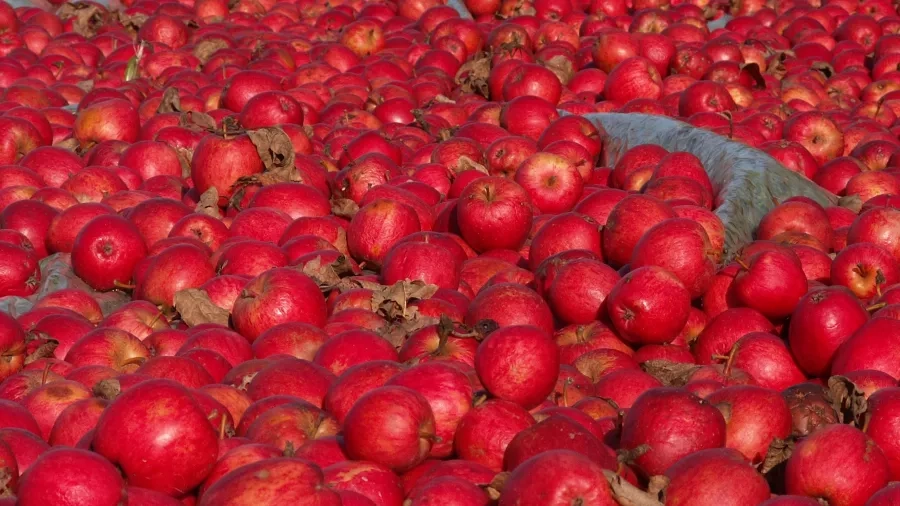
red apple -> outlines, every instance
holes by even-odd
[[[842,504],[847,505],[864,504],[873,494],[886,485],[890,478],[889,464],[884,454],[870,438],[860,430],[848,425],[834,424],[820,429],[797,444],[787,464],[785,472],[785,488],[787,493],[819,498],[823,498],[831,504]],[[842,474],[849,478],[839,483],[833,483],[834,469],[842,469]]]
[[[344,423],[344,438],[346,450],[349,456],[354,459],[371,461],[401,471],[407,470],[421,463],[428,455],[435,440],[435,419],[427,400],[420,394],[408,388],[397,386],[385,386],[373,390],[362,396],[353,406],[348,413]]]
[[[124,481],[117,470],[109,461],[90,451],[76,449],[58,448],[42,454],[23,475],[18,488],[18,504],[24,505],[71,504],[90,504],[100,506],[115,506],[121,504],[127,499]]]
[[[475,357],[475,365],[480,381],[490,393],[496,397],[514,402],[528,409],[535,407],[553,391],[559,370],[559,361],[556,346],[550,336],[536,328],[528,326],[508,326],[492,332],[480,345]],[[508,364],[513,362],[519,365],[511,369]]]
[[[768,484],[763,476],[757,472],[755,468],[746,461],[744,456],[732,449],[705,449],[684,457],[667,469],[666,476],[669,480],[665,491],[666,505],[677,506],[687,505],[708,506],[722,504],[723,500],[734,505],[757,505],[771,496]],[[721,480],[708,480],[712,476],[728,477]]]
[[[291,322],[309,323],[320,327],[325,324],[327,311],[324,298],[315,282],[304,274],[290,268],[277,268],[265,272],[247,284],[234,304],[232,315],[235,329],[252,342],[266,330],[276,325]]]
[[[515,173],[515,180],[529,195],[533,204],[541,213],[554,214],[570,211],[581,197],[583,186],[582,177],[575,165],[561,156],[548,153],[537,153],[524,160]]]
[[[614,286],[607,299],[607,305],[610,319],[624,340],[639,344],[660,344],[671,342],[686,325],[690,311],[690,293],[674,275],[660,267],[648,266],[635,269],[627,274]]]
[[[641,395],[627,413],[623,424],[621,438],[621,448],[632,449],[644,444],[650,445],[651,451],[635,459],[635,463],[645,476],[651,476],[663,473],[683,457],[700,450],[724,447],[727,427],[721,412],[713,406],[683,389],[673,388],[656,388],[648,391]],[[679,412],[681,416],[671,417],[666,413]]]
[[[99,419],[93,441],[94,450],[121,468],[130,484],[174,495],[179,494],[200,484],[212,469],[217,457],[217,435],[200,407],[183,387],[169,380],[148,380],[122,393],[107,409]]]
[[[518,250],[527,238],[531,225],[532,216],[531,203],[527,191],[514,182],[498,177],[484,177],[471,182],[463,191],[459,199],[456,213],[461,235],[472,248],[480,252],[495,249],[507,249]]]

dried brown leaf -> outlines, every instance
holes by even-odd
[[[195,208],[195,212],[207,215],[217,219],[222,219],[222,214],[219,205],[219,195],[217,190],[215,187],[211,187],[200,196],[198,203]]]
[[[621,476],[609,470],[604,469],[603,472],[610,486],[613,497],[621,506],[664,506],[659,498],[647,492],[641,490],[630,483]]]
[[[147,14],[141,13],[128,14],[123,11],[118,11],[116,16],[120,24],[133,34],[136,34],[149,17]]]
[[[489,97],[488,79],[491,69],[491,56],[488,52],[483,52],[461,66],[455,76],[455,80],[464,93],[477,93],[487,98]]]
[[[507,481],[511,473],[507,472],[501,472],[496,475],[489,484],[483,485],[482,487],[492,501],[497,501],[500,497]]]
[[[37,347],[32,353],[25,357],[24,365],[27,365],[45,358],[53,358],[55,349],[58,347],[59,343],[57,340],[50,338],[42,340],[45,341]]]
[[[784,440],[776,438],[770,445],[769,449],[759,469],[762,474],[767,474],[780,465],[789,459],[793,451],[794,443],[794,439],[786,439]]]
[[[191,327],[205,323],[211,323],[228,326],[230,315],[228,311],[216,305],[211,301],[207,292],[201,289],[190,288],[177,292],[174,297],[174,306],[176,310],[181,316],[181,320]]]
[[[860,427],[862,424],[863,417],[867,410],[867,402],[864,392],[859,389],[855,383],[845,376],[836,375],[831,377],[828,381],[829,397],[841,423],[850,424]]]
[[[632,449],[618,449],[616,452],[618,462],[626,464],[631,464],[637,459],[645,454],[650,450],[650,446],[646,444],[642,444]]]
[[[664,491],[670,482],[669,478],[663,475],[656,475],[649,478],[647,493],[654,497],[661,497]]]
[[[555,74],[562,84],[566,85],[571,81],[575,74],[575,69],[572,64],[571,60],[562,55],[557,55],[541,62],[543,66]]]
[[[405,342],[409,335],[421,329],[436,324],[439,318],[423,316],[412,308],[408,316],[389,323],[377,331],[380,335],[392,344],[395,348],[399,349]]]
[[[283,181],[291,181],[295,168],[295,154],[290,138],[282,129],[275,127],[269,127],[246,132],[255,146],[267,173],[276,176]]]
[[[179,122],[181,126],[195,130],[203,131],[212,133],[215,132],[217,127],[215,119],[211,116],[202,112],[192,111],[186,111],[181,113],[181,116]]]
[[[389,286],[380,285],[380,289],[373,290],[372,305],[381,314],[390,320],[399,319],[409,319],[414,315],[413,308],[409,308],[409,303],[415,300],[425,300],[431,298],[439,288],[435,285],[430,285],[420,281],[414,281],[404,280]]]
[[[88,3],[74,2],[64,3],[57,11],[56,14],[63,22],[73,18],[73,31],[87,38],[93,38],[97,33],[98,29],[106,23],[107,12],[97,5],[93,5]]]
[[[336,198],[331,200],[332,214],[336,216],[349,219],[356,215],[360,208],[356,202],[350,199],[344,198]]]
[[[181,166],[182,170],[182,177],[186,179],[191,176],[191,168],[190,166],[193,155],[193,150],[189,148],[183,147],[176,147],[175,150],[178,156],[179,162]]]
[[[484,165],[479,163],[467,156],[463,155],[458,158],[457,163],[454,170],[458,173],[469,170],[475,170],[484,174],[489,174],[488,169]]]
[[[673,362],[665,360],[651,360],[641,364],[641,368],[648,374],[655,377],[666,386],[678,387],[683,386],[688,382],[691,376],[699,367],[693,364],[686,364]]]
[[[328,291],[339,285],[343,276],[352,271],[348,260],[342,254],[335,262],[329,263],[324,263],[321,256],[317,256],[312,260],[303,264],[301,271],[315,281],[323,291]]]
[[[159,106],[156,112],[162,114],[164,113],[181,112],[180,100],[180,96],[177,89],[173,87],[169,87],[164,92]]]
[[[223,39],[217,38],[210,38],[199,42],[195,45],[192,54],[200,60],[201,64],[204,64],[218,51],[229,47],[228,43]]]

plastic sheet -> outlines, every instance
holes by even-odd
[[[43,259],[40,263],[42,278],[40,287],[36,293],[28,297],[20,297],[10,296],[0,298],[0,311],[17,317],[29,311],[36,302],[47,295],[56,291],[68,288],[78,289],[92,295],[99,304],[105,316],[130,300],[127,294],[115,291],[106,293],[96,292],[74,274],[68,254],[57,253]]]
[[[761,151],[711,132],[668,117],[642,114],[597,113],[584,116],[606,131],[607,135],[603,164],[610,167],[631,147],[642,144],[656,144],[670,151],[684,151],[692,153],[701,160],[713,183],[719,205],[716,211],[726,228],[724,261],[728,261],[738,253],[741,247],[752,241],[756,228],[762,217],[780,201],[792,196],[801,195],[811,198],[823,205],[837,205],[838,197],[824,190],[803,176],[788,170],[774,159]],[[472,18],[460,0],[449,0],[447,5],[456,9],[463,17]],[[723,26],[731,17],[725,16],[709,24],[711,28]]]
[[[725,260],[730,259],[746,244],[752,241],[756,227],[765,214],[779,202],[795,195],[806,196],[826,206],[838,204],[838,197],[828,192],[801,175],[787,169],[774,159],[761,151],[711,132],[668,117],[642,114],[599,113],[584,116],[607,131],[608,136],[604,148],[604,166],[612,166],[631,147],[642,144],[657,144],[671,151],[684,151],[692,153],[702,161],[717,194],[718,207],[715,211],[726,227],[725,248]]]

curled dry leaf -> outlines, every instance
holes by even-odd
[[[54,352],[60,343],[57,340],[50,338],[44,334],[47,338],[31,353],[24,360],[25,366],[44,358],[54,358]]]
[[[662,497],[664,491],[670,482],[669,478],[663,475],[656,475],[649,478],[648,487],[647,493],[656,498]]]
[[[332,211],[333,215],[343,218],[351,219],[359,210],[359,205],[353,200],[345,198],[336,198],[331,200]]]
[[[217,51],[228,48],[229,44],[224,39],[218,38],[210,38],[199,42],[195,46],[192,54],[200,60],[201,64],[205,64]]]
[[[777,51],[773,53],[773,58],[770,59],[768,63],[767,73],[773,75],[776,79],[780,80],[787,74],[787,68],[784,62],[796,55],[793,51],[785,50],[787,51]]]
[[[222,214],[219,205],[219,195],[217,190],[215,187],[211,187],[201,195],[195,208],[195,212],[207,215],[217,219],[222,219]]]
[[[643,444],[631,449],[618,449],[616,452],[618,462],[626,464],[630,464],[645,454],[650,450],[650,446],[647,444]]]
[[[454,168],[455,172],[458,173],[469,170],[475,170],[484,174],[489,175],[489,171],[483,164],[479,163],[465,155],[461,155],[458,159],[456,166]]]
[[[427,284],[421,281],[412,281],[404,280],[389,286],[379,285],[381,289],[373,289],[372,307],[377,308],[377,312],[390,320],[401,319],[408,319],[412,317],[414,308],[409,307],[409,303],[415,300],[425,300],[430,298],[439,290],[436,285]]]
[[[554,73],[563,85],[567,85],[571,81],[575,74],[575,70],[572,64],[571,60],[561,55],[557,55],[541,62],[542,65]]]
[[[867,409],[867,401],[864,393],[848,377],[838,375],[829,378],[828,383],[829,395],[831,399],[833,408],[837,414],[841,423],[850,424],[860,427]]]
[[[181,315],[181,320],[191,327],[205,323],[211,323],[228,326],[230,315],[228,311],[216,305],[211,301],[207,292],[201,289],[192,288],[177,292],[174,297],[174,304],[175,310]]]
[[[760,466],[759,470],[762,474],[766,474],[781,465],[789,459],[792,453],[795,442],[792,438],[786,439],[780,439],[776,438],[770,445],[768,452]]]
[[[691,376],[700,366],[692,364],[686,364],[673,362],[665,360],[651,360],[640,364],[643,371],[653,376],[666,386],[677,387],[684,386],[689,380]]]
[[[410,313],[407,317],[391,322],[378,330],[377,333],[390,342],[395,348],[399,349],[406,340],[409,335],[423,328],[436,324],[438,320],[437,318],[424,316],[418,313],[415,309],[411,309]]]
[[[303,265],[301,271],[315,281],[323,291],[329,291],[341,283],[342,277],[352,273],[352,267],[349,261],[345,256],[341,255],[337,260],[331,263],[323,263],[321,255]]]
[[[290,181],[295,169],[294,163],[295,159],[294,149],[289,137],[282,129],[275,127],[268,127],[246,132],[255,146],[267,172],[274,173],[282,177],[284,181]]]
[[[11,485],[13,481],[18,479],[17,476],[13,476],[8,467],[0,468],[0,498],[11,498],[16,496]]]
[[[191,175],[191,168],[190,166],[193,155],[193,149],[188,148],[184,147],[176,147],[175,150],[179,160],[179,163],[182,169],[182,176],[185,180]]]
[[[146,13],[139,13],[129,14],[124,11],[118,11],[116,14],[120,24],[127,30],[133,34],[136,34],[149,17]]]
[[[489,97],[488,76],[489,78],[491,67],[491,55],[486,52],[482,52],[474,58],[462,65],[456,74],[455,79],[456,83],[461,86],[462,91],[466,93],[477,93],[487,98]]]
[[[500,496],[511,473],[507,472],[501,472],[496,475],[489,484],[483,485],[482,487],[493,502],[499,500]]]
[[[181,112],[180,100],[180,96],[177,89],[169,86],[164,92],[159,106],[157,110],[158,114],[177,112]]]
[[[420,281],[402,281],[389,286],[364,280],[351,278],[343,278],[333,287],[341,292],[353,289],[362,288],[372,291],[371,306],[375,312],[384,318],[387,324],[377,332],[396,347],[401,346],[409,334],[428,326],[438,324],[440,319],[421,315],[410,303],[416,300],[424,300],[432,297],[439,287],[435,285],[430,285]]]
[[[186,111],[181,113],[179,120],[180,126],[194,130],[214,133],[217,127],[215,119],[211,116],[202,112],[192,111]]]
[[[65,21],[73,18],[73,31],[87,38],[94,37],[97,33],[99,28],[106,24],[108,13],[99,6],[94,4],[78,2],[71,2],[63,4],[56,13],[60,20]]]
[[[295,153],[289,137],[282,129],[275,127],[268,127],[260,129],[248,131],[246,133],[256,148],[258,154],[264,165],[264,173],[240,178],[231,188],[232,194],[231,205],[240,211],[239,203],[242,199],[246,188],[252,186],[265,186],[285,182],[295,181],[300,178],[295,166]],[[223,121],[223,131],[229,135],[240,130],[236,125],[232,126],[229,121]]]
[[[664,506],[659,498],[634,486],[621,476],[609,470],[604,469],[603,472],[610,487],[614,499],[622,506]]]

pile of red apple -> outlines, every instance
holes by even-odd
[[[899,504],[900,436],[900,15],[891,0],[466,0],[471,20],[437,0],[135,0],[113,9],[91,2],[64,4],[51,0],[44,8],[0,6],[0,298],[9,312],[0,313],[0,506],[661,506],[884,506]],[[613,161],[604,150],[615,137],[582,116],[596,111],[667,115],[760,149],[844,200],[829,208],[799,195],[776,203],[741,251],[727,251],[720,192],[696,154],[638,144]],[[718,29],[707,25],[724,14],[734,16]]]

